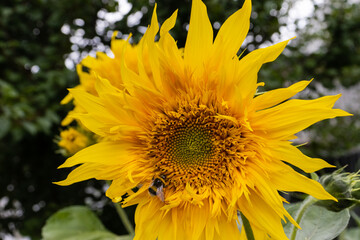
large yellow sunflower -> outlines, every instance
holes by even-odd
[[[227,239],[245,238],[243,231],[237,229],[238,210],[249,220],[256,239],[286,239],[280,220],[287,219],[297,225],[283,206],[284,199],[279,195],[278,191],[300,191],[321,199],[335,199],[323,189],[319,183],[307,178],[293,170],[289,163],[309,173],[331,166],[321,159],[304,156],[289,140],[294,139],[294,134],[321,120],[351,115],[339,109],[333,109],[334,102],[341,96],[328,96],[312,100],[287,100],[306,87],[311,81],[301,81],[289,87],[270,91],[255,97],[258,85],[256,77],[262,64],[275,60],[289,41],[285,41],[269,47],[256,50],[239,60],[236,55],[248,32],[251,9],[251,1],[247,0],[241,9],[230,16],[222,26],[214,41],[212,26],[208,18],[205,5],[199,0],[193,0],[188,35],[183,52],[179,50],[169,31],[175,24],[177,11],[161,25],[159,41],[155,42],[155,37],[159,29],[155,7],[151,23],[138,46],[136,71],[130,66],[125,58],[118,59],[117,68],[99,68],[90,64],[89,68],[97,71],[93,94],[81,88],[70,89],[70,93],[83,111],[73,113],[71,117],[75,118],[91,131],[102,137],[103,141],[86,148],[67,160],[60,168],[71,167],[81,164],[71,172],[66,179],[56,184],[66,185],[92,178],[112,181],[106,195],[116,202],[123,200],[123,206],[138,204],[135,215],[136,231],[135,239]],[[121,81],[114,83],[115,73],[121,75]],[[124,44],[121,51],[126,52],[130,46]],[[127,198],[121,199],[127,193]]]

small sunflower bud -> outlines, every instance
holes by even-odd
[[[352,196],[358,200],[360,200],[360,181],[357,181],[354,185],[352,193]]]
[[[322,176],[320,179],[320,183],[323,185],[327,192],[333,195],[339,202],[330,201],[328,200],[324,201],[320,201],[316,204],[323,206],[332,211],[337,212],[350,207],[354,204],[359,203],[360,195],[360,177],[359,173],[354,173],[342,172],[345,168],[341,168],[331,174]]]

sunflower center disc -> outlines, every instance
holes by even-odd
[[[174,189],[184,189],[187,184],[195,187],[208,186],[216,186],[228,181],[237,159],[241,158],[240,153],[244,147],[241,136],[241,128],[228,119],[223,119],[216,117],[220,114],[227,115],[227,110],[223,109],[221,103],[217,106],[207,106],[199,104],[198,101],[191,102],[183,101],[179,101],[178,107],[170,110],[166,110],[155,116],[151,132],[149,132],[148,147],[146,154],[149,161],[154,170],[154,176],[162,175],[166,177],[167,185],[167,189],[174,187]]]
[[[176,129],[173,133],[171,138],[169,138],[167,150],[169,160],[176,164],[185,169],[192,168],[196,166],[204,166],[208,161],[211,156],[212,145],[211,136],[207,131],[200,126],[194,125]]]

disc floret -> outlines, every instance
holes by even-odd
[[[155,169],[155,175],[166,175],[169,188],[173,188],[179,190],[184,190],[187,184],[197,189],[204,187],[214,187],[231,182],[231,170],[242,162],[238,157],[241,150],[244,146],[241,126],[227,119],[219,118],[223,114],[230,115],[232,110],[222,106],[221,102],[214,99],[211,104],[202,104],[200,99],[195,99],[191,101],[179,101],[171,108],[164,107],[164,111],[156,116],[153,127],[150,134],[148,148],[148,155]]]

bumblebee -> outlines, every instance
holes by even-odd
[[[165,182],[166,178],[164,175],[161,175],[158,177],[153,178],[153,179],[148,189],[150,195],[153,196],[157,196],[163,203],[164,201],[164,194],[163,190],[165,186]]]

